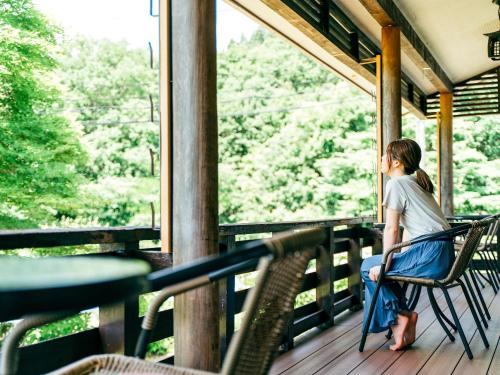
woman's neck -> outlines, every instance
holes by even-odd
[[[400,177],[406,175],[403,170],[402,170],[398,168],[398,169],[391,170],[388,174],[391,178],[398,177]]]

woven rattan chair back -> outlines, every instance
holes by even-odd
[[[235,335],[230,345],[224,364],[222,374],[252,375],[267,374],[274,358],[277,354],[285,330],[293,314],[295,299],[301,288],[307,266],[316,253],[315,249],[296,249],[297,251],[286,250],[292,243],[280,243],[280,237],[271,239],[268,245],[276,256],[262,259],[258,268],[259,272],[255,287],[251,290],[244,307],[245,315],[241,328]],[[289,234],[286,240],[290,240]]]
[[[491,222],[491,224],[488,229],[488,231],[486,237],[485,246],[490,246],[493,241],[494,238],[497,233],[499,224],[500,222],[500,218],[497,219]]]
[[[480,242],[486,227],[491,223],[488,221],[479,221],[474,223],[467,233],[464,241],[459,249],[458,249],[456,258],[446,278],[439,281],[443,284],[448,284],[453,282],[457,279],[462,276],[470,262]]]

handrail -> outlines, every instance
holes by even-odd
[[[61,228],[18,230],[0,230],[0,250],[65,246],[71,246],[89,244],[105,244],[135,242],[160,239],[160,227],[153,228],[149,227],[114,227],[104,228],[93,228]],[[296,222],[225,224],[219,226],[219,232],[220,236],[274,232],[297,229],[304,229],[312,227],[328,227],[344,225],[352,225],[366,223],[373,223],[374,217],[365,217],[312,220]]]

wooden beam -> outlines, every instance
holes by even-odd
[[[377,222],[383,222],[383,209],[382,205],[384,190],[383,178],[381,170],[381,160],[384,152],[383,145],[383,137],[382,124],[383,112],[382,99],[383,95],[382,82],[382,59],[381,55],[377,55],[376,58],[376,112],[377,120],[376,124],[377,154]]]
[[[382,106],[384,110],[382,115],[383,133],[383,151],[385,151],[387,144],[397,139],[401,138],[401,123],[402,119],[401,114],[401,65],[400,42],[400,28],[393,26],[386,26],[382,28],[382,37],[381,41],[382,53]]]
[[[428,71],[427,77],[437,90],[442,91],[453,91],[453,83],[442,68],[408,21],[396,5],[393,0],[359,0],[360,2],[380,25],[383,27],[391,25],[396,25],[400,27],[402,32],[401,42],[402,50],[420,69]]]
[[[352,83],[364,91],[370,94],[366,88],[357,82],[364,80],[372,84],[376,84],[376,78],[374,73],[364,67],[368,64],[361,64],[355,59],[326,37],[321,29],[317,29],[310,23],[298,14],[282,0],[262,0],[258,1],[250,0],[224,0],[250,17],[255,21],[278,35],[333,71],[344,79]],[[332,66],[329,59],[325,59],[318,51],[317,46],[329,55],[350,69],[354,74],[346,74],[340,72]],[[424,111],[414,103],[405,98],[402,99],[405,108],[418,118],[422,119],[426,119]]]
[[[453,93],[443,92],[440,95],[440,114],[438,122],[438,184],[439,194],[438,196],[440,205],[445,215],[450,216],[454,215],[453,198],[453,147],[452,126],[453,114],[452,110],[453,106]]]
[[[172,0],[172,19],[173,133],[173,239],[174,266],[202,257],[219,253],[218,240],[218,145],[217,116],[215,0]],[[209,285],[176,297],[174,310],[175,364],[180,366],[218,372],[220,364],[219,321],[219,291],[217,285]]]
[[[171,41],[170,22],[171,0],[161,0],[160,3],[160,207],[160,218],[161,222],[160,226],[161,248],[163,252],[172,253],[172,152],[171,91]]]
[[[380,160],[385,151],[388,144],[393,141],[400,138],[402,133],[401,126],[402,117],[401,112],[402,101],[401,100],[401,66],[400,43],[400,28],[392,26],[382,27],[382,37],[381,41],[382,55],[377,71],[379,84],[378,90],[377,113],[378,117],[377,124],[377,128],[380,133],[377,138],[378,144],[377,148]],[[378,218],[380,222],[385,221],[385,215],[381,204],[388,178],[379,172],[378,181]]]

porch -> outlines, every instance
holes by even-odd
[[[417,340],[409,349],[396,353],[389,350],[389,342],[384,333],[372,334],[368,337],[364,352],[360,353],[358,347],[361,334],[362,311],[342,313],[335,320],[335,326],[322,332],[311,338],[304,337],[294,349],[277,358],[269,374],[371,374],[474,374],[478,375],[497,374],[500,370],[500,349],[498,345],[500,338],[500,324],[497,318],[500,313],[500,296],[494,294],[490,287],[482,292],[492,315],[491,324],[486,332],[490,345],[489,350],[485,349],[463,295],[455,290],[454,303],[474,354],[474,360],[468,360],[457,334],[455,334],[458,341],[450,342],[436,320],[426,295],[423,295],[416,308],[419,315],[417,326]],[[441,307],[446,311],[442,294],[437,299]]]

